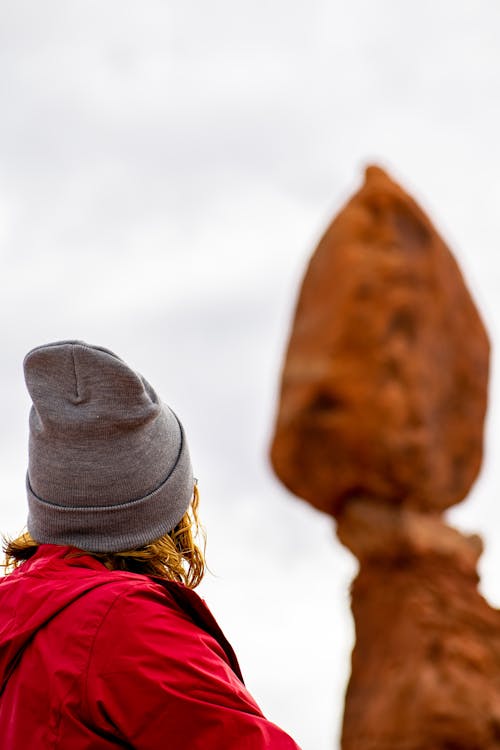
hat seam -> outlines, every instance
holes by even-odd
[[[41,497],[33,490],[28,471],[26,477],[29,490],[36,499],[41,503],[63,512],[82,512],[82,510],[93,512],[107,512],[111,510],[121,510],[134,504],[142,501],[158,492],[172,476],[179,464],[184,444],[184,436],[182,427],[175,413],[171,410],[172,413],[175,417],[180,429],[181,440],[180,444],[180,448],[174,464],[170,471],[158,486],[145,495],[120,503],[115,503],[112,505],[106,505],[92,506],[88,505],[82,506],[74,506],[62,505],[52,502]]]
[[[75,386],[76,398],[79,399],[80,397],[78,383],[78,379],[77,375],[75,358],[74,351],[74,346],[72,346],[70,351],[71,351],[72,362],[73,366],[73,370],[75,381]]]
[[[173,469],[160,485],[146,495],[119,504],[92,506],[88,505],[80,506],[75,506],[61,505],[49,501],[39,496],[34,492],[28,477],[28,488],[31,493],[40,503],[63,513],[73,512],[82,513],[92,512],[101,513],[113,511],[119,511],[125,509],[141,502],[157,493],[166,483],[170,478],[178,465],[178,461]]]

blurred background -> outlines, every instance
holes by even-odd
[[[267,459],[282,361],[297,290],[308,259],[329,220],[360,183],[365,163],[382,164],[427,210],[459,260],[495,344],[500,317],[499,260],[500,5],[494,0],[348,1],[306,0],[152,0],[140,3],[127,0],[4,0],[0,7],[0,243],[2,255],[0,409],[1,532],[13,535],[25,526],[28,398],[22,376],[22,357],[34,345],[73,337],[110,348],[147,377],[184,421],[199,482],[211,572],[200,589],[236,650],[249,688],[269,718],[287,730],[305,750],[329,750],[337,745],[353,637],[347,590],[356,568],[352,557],[335,541],[333,522],[288,494],[272,476]],[[468,501],[448,514],[455,526],[480,532],[487,545],[481,564],[482,590],[493,603],[500,605],[500,508],[498,502],[500,472],[495,465],[495,437],[500,431],[498,363],[494,355],[484,469]]]

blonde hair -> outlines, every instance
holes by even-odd
[[[111,553],[100,553],[81,551],[81,554],[88,554],[99,560],[110,570],[119,570],[162,577],[172,581],[180,582],[193,589],[201,582],[206,568],[205,557],[205,533],[198,517],[199,493],[195,483],[191,504],[175,528],[158,539],[137,549]],[[34,555],[40,545],[31,536],[28,531],[13,540],[5,540],[4,548],[5,558],[3,566],[6,572],[10,572]],[[202,549],[196,543],[197,536],[201,536]]]

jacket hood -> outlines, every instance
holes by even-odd
[[[36,553],[18,568],[0,580],[0,610],[2,614],[0,621],[0,694],[23,651],[39,630],[43,627],[62,610],[90,590],[94,588],[116,580],[111,572],[99,561],[70,546],[40,545]]]

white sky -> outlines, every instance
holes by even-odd
[[[237,650],[248,685],[269,718],[286,728],[306,750],[331,750],[336,744],[353,633],[346,592],[356,567],[352,557],[335,541],[332,522],[288,495],[272,477],[266,459],[282,357],[297,286],[309,255],[332,215],[359,184],[364,163],[381,162],[424,205],[456,253],[496,342],[500,315],[499,276],[500,6],[496,0],[349,1],[167,0],[133,3],[128,0],[5,0],[0,6],[0,235],[3,275],[0,313],[2,320],[0,467],[4,487],[0,507],[0,529],[13,534],[23,526],[28,401],[21,372],[22,356],[34,345],[62,338],[79,338],[111,348],[147,377],[185,422],[202,496],[210,564],[215,574],[200,589]],[[499,369],[494,362],[488,429],[488,449],[483,473],[467,503],[450,514],[455,524],[482,533],[488,547],[482,562],[483,589],[494,602],[500,603],[499,473],[494,466],[494,436],[500,434]]]

